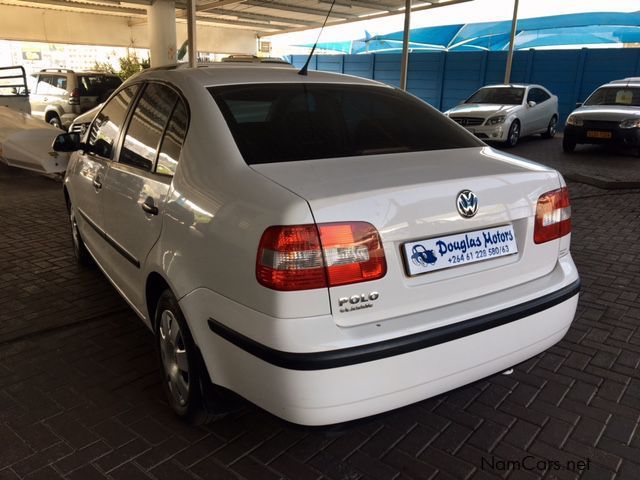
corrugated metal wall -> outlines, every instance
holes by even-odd
[[[575,108],[576,102],[582,101],[598,86],[609,81],[631,76],[640,76],[640,49],[533,50],[515,52],[511,79],[515,83],[541,83],[559,97],[559,108],[562,125],[567,115]],[[410,54],[408,81],[408,90],[442,111],[452,107],[468,97],[482,85],[503,82],[507,52],[422,52]],[[311,60],[310,69],[343,73],[376,80],[399,87],[401,55],[397,54],[373,54],[369,55],[320,55]],[[306,56],[295,55],[291,59],[293,64],[299,68],[306,62]]]

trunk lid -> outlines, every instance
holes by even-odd
[[[338,326],[349,326],[378,321],[435,308],[491,293],[538,278],[550,272],[556,263],[559,245],[557,240],[536,246],[533,241],[533,223],[537,200],[541,194],[560,187],[559,176],[553,169],[501,153],[487,147],[473,148],[253,165],[255,170],[305,199],[309,204],[316,222],[364,221],[373,224],[382,238],[387,265],[387,274],[379,280],[329,288],[332,313]],[[410,275],[403,245],[411,242],[509,225],[513,227],[518,253],[468,264],[449,267],[419,275]],[[471,189],[477,196],[479,207],[476,215],[471,218],[463,218],[456,208],[458,192]],[[367,308],[344,308],[344,298],[360,297]],[[437,327],[439,319],[434,318],[427,321]]]

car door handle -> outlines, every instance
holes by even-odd
[[[158,215],[159,211],[157,207],[154,204],[153,198],[149,197],[141,204],[141,206],[142,210],[152,215]]]
[[[94,178],[92,183],[93,183],[94,188],[98,189],[98,190],[102,188],[102,184],[99,178],[100,177],[95,177],[97,178]]]

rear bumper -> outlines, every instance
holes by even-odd
[[[563,265],[559,265],[547,278],[531,282],[526,301],[515,300],[526,290],[521,286],[483,300],[496,306],[504,304],[502,300],[511,296],[512,304],[505,308],[485,309],[483,314],[469,317],[465,320],[429,330],[351,346],[311,351],[295,351],[290,340],[296,338],[295,326],[305,319],[288,319],[283,321],[285,326],[270,340],[259,331],[265,324],[255,323],[259,341],[230,327],[230,323],[203,317],[208,308],[194,304],[189,295],[180,301],[213,381],[234,391],[272,413],[289,421],[307,425],[322,425],[347,421],[380,413],[431,397],[499,372],[528,359],[555,344],[565,335],[573,319],[578,301],[579,281],[572,261],[567,254]],[[353,340],[358,327],[340,328]],[[532,297],[531,292],[543,284],[547,287]],[[416,315],[428,318],[434,312],[421,312]],[[323,317],[323,322],[332,322],[331,317]],[[403,322],[402,317],[388,322]]]
[[[571,125],[567,125],[564,130],[563,134],[566,140],[580,144],[611,144],[625,146],[636,147],[640,147],[640,129],[636,128],[632,129],[610,128],[582,127],[578,127]],[[600,138],[588,136],[588,132],[600,132],[610,134],[610,138]]]

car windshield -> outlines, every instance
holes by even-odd
[[[82,96],[104,96],[105,93],[110,93],[122,84],[122,80],[118,76],[112,75],[88,74],[78,75],[80,94]]]
[[[254,164],[328,158],[473,147],[483,144],[462,129],[454,125],[439,112],[411,95],[386,87],[356,85],[287,83],[283,84],[260,84],[214,87],[209,88],[225,118],[242,156],[248,164]]]
[[[601,105],[624,106],[632,106],[636,107],[640,106],[640,88],[628,87],[604,87],[596,90],[584,103],[585,106]]]
[[[483,88],[475,92],[465,103],[497,104],[504,105],[518,105],[522,104],[525,88],[497,87],[495,88]]]

